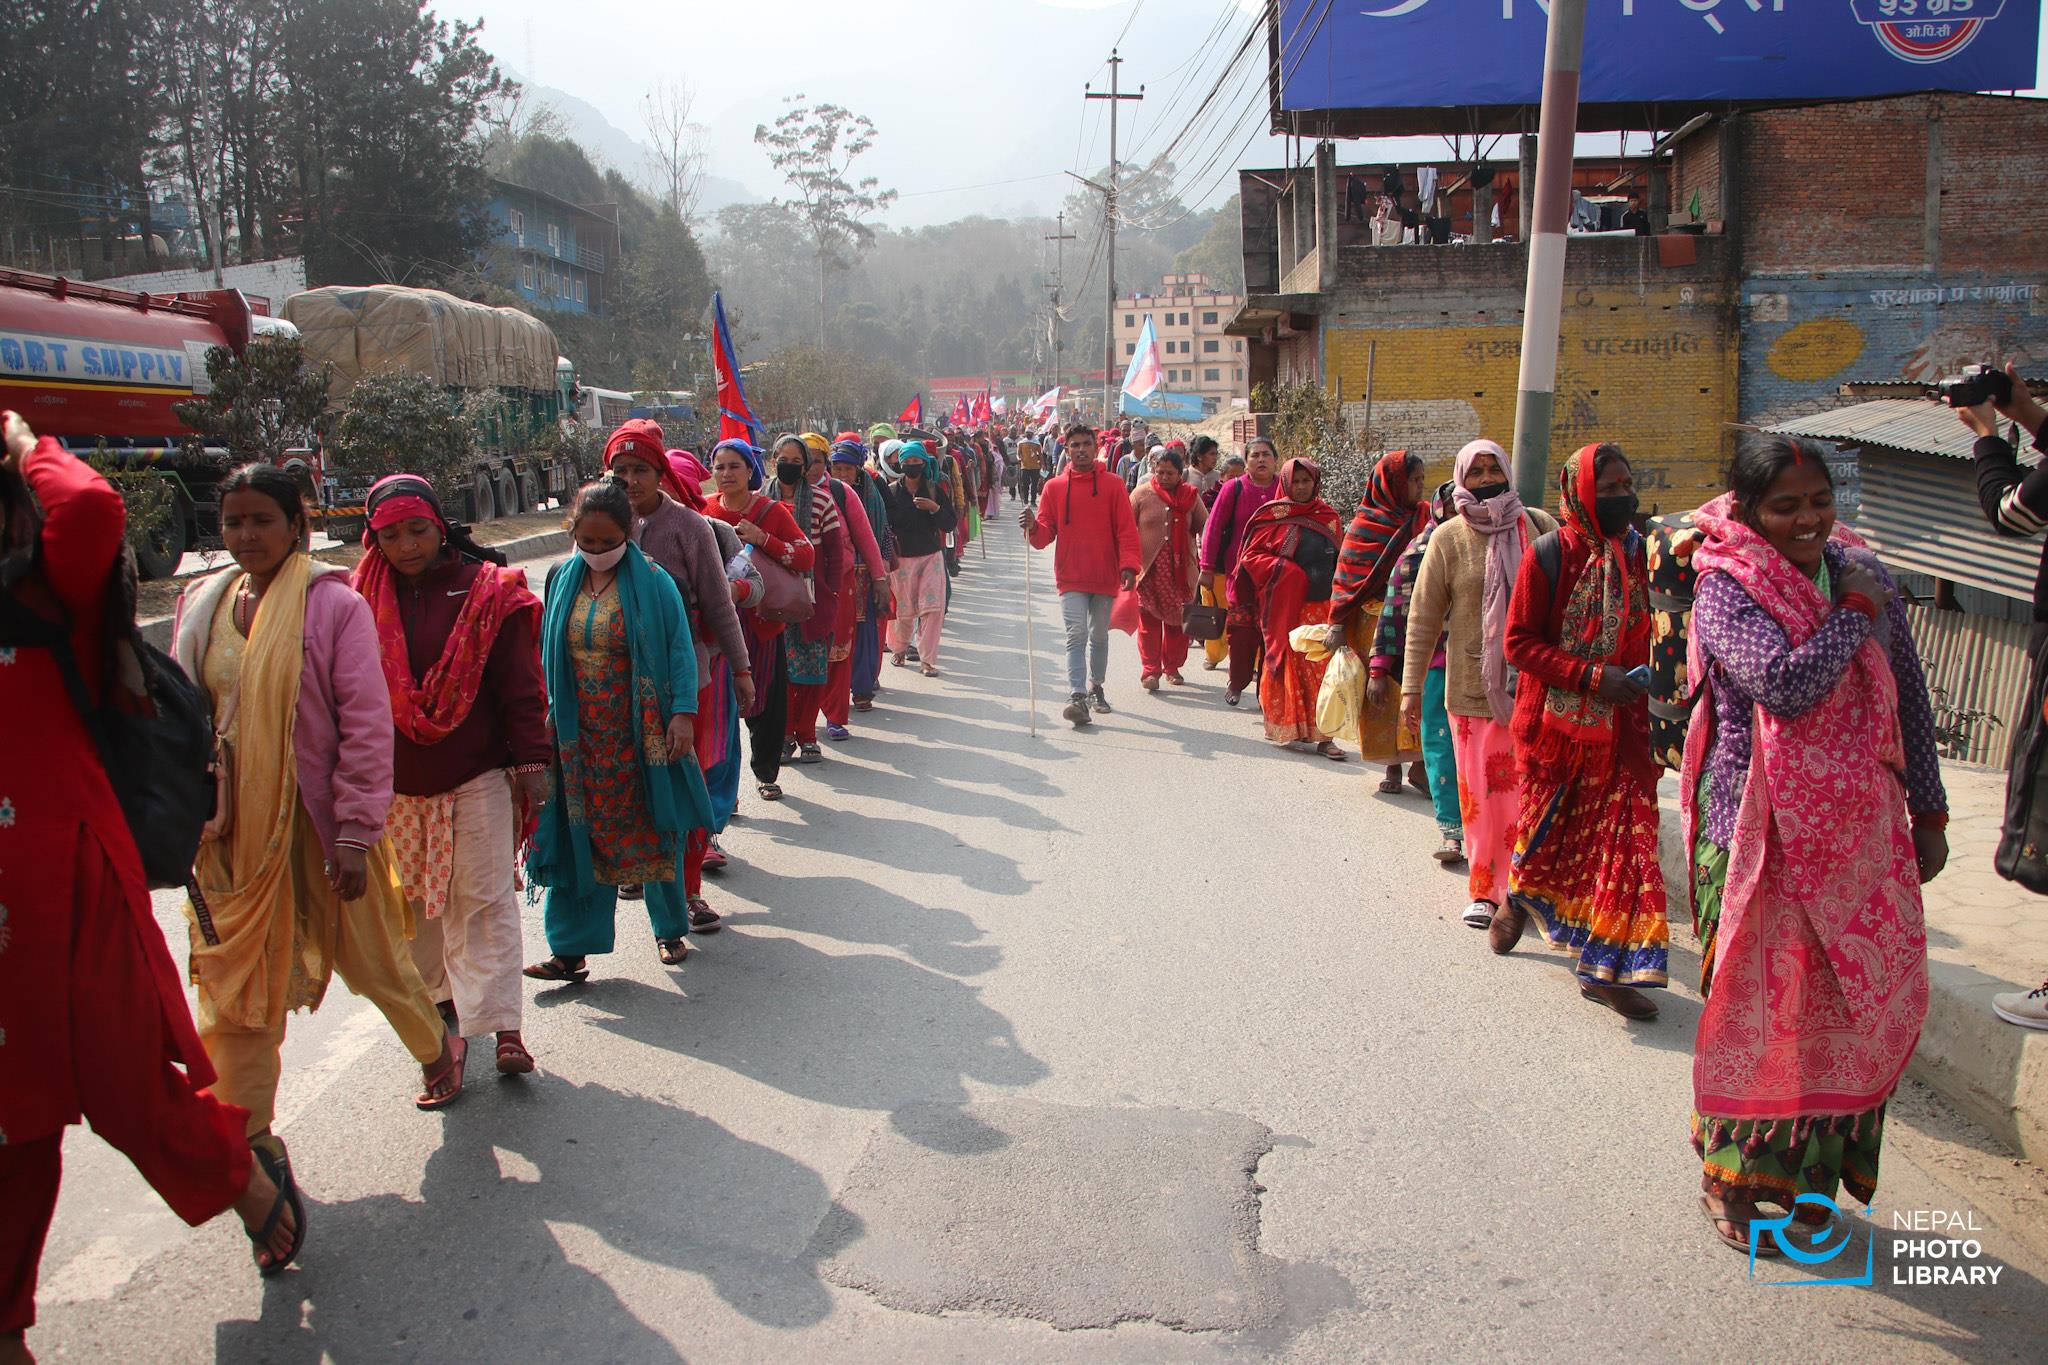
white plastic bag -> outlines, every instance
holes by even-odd
[[[1330,738],[1357,740],[1359,736],[1358,719],[1363,703],[1366,684],[1366,669],[1349,645],[1339,645],[1331,655],[1317,699],[1316,716],[1317,728]]]

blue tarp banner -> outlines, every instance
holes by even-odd
[[[1126,393],[1119,396],[1119,411],[1124,415],[1178,422],[1200,422],[1205,416],[1204,402],[1199,395],[1168,393],[1162,390],[1153,393],[1148,400],[1141,401]]]
[[[2001,91],[2035,87],[2040,0],[1588,0],[1581,100],[1585,103],[1780,100],[1864,97],[1924,90]],[[1540,104],[1547,12],[1539,0],[1279,0],[1284,110],[1389,109],[1474,105]]]

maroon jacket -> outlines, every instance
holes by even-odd
[[[407,796],[442,795],[489,771],[529,765],[546,766],[553,757],[547,729],[545,695],[537,647],[538,613],[523,612],[504,621],[485,666],[480,693],[463,722],[438,744],[421,745],[396,732],[394,791]],[[481,566],[456,560],[432,569],[418,588],[400,581],[395,590],[414,680],[422,679],[440,658]]]

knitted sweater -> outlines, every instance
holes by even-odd
[[[1483,673],[1482,609],[1489,538],[1459,516],[1436,527],[1423,557],[1410,607],[1403,661],[1402,694],[1420,696],[1439,635],[1445,636],[1446,708],[1451,715],[1491,718]],[[1523,527],[1528,544],[1557,527],[1553,516],[1539,509],[1526,509]]]

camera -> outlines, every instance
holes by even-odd
[[[1943,380],[1935,385],[1938,398],[1953,408],[1973,407],[1988,401],[1996,405],[2008,403],[2012,396],[2011,377],[2003,370],[1987,365],[1974,365],[1965,368],[1960,374]]]

